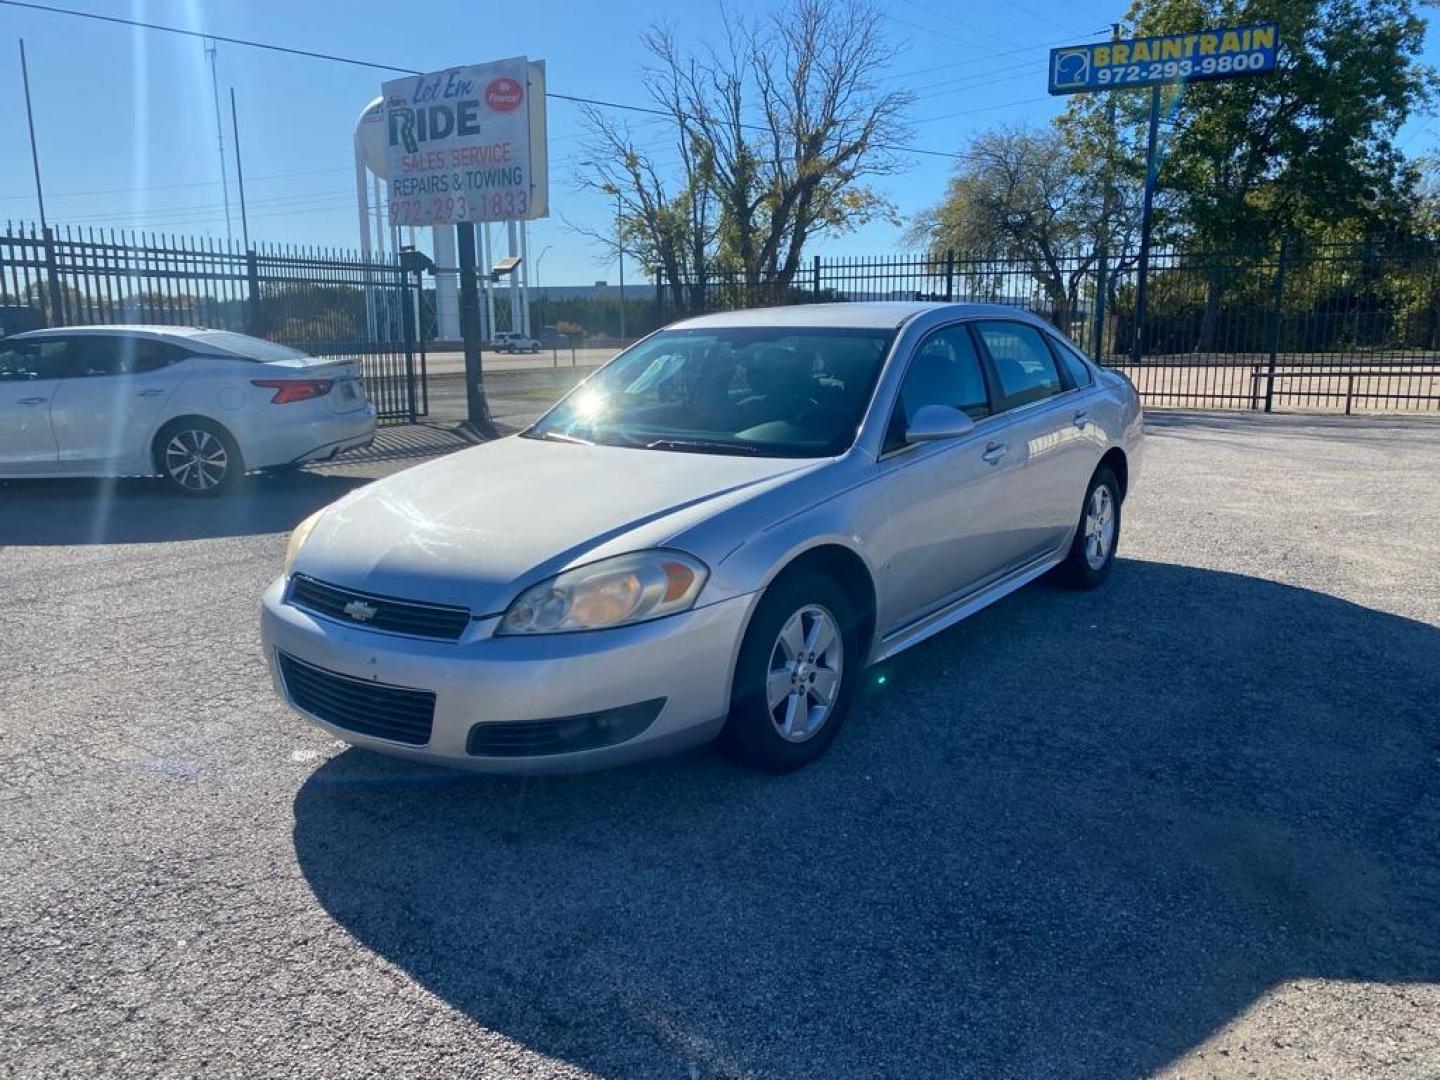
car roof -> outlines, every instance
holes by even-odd
[[[1030,318],[1030,313],[1021,308],[1002,304],[889,301],[863,302],[823,303],[737,310],[699,316],[671,324],[667,329],[710,329],[714,328],[772,326],[779,327],[896,329],[917,316],[932,313],[945,313],[955,318],[997,316],[1013,319],[1019,316]]]
[[[141,324],[105,324],[42,328],[11,335],[6,340],[18,340],[40,338],[59,335],[125,335],[164,340],[168,339],[189,340],[206,333],[211,332],[212,328]]]

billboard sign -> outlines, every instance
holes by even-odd
[[[386,176],[391,222],[404,227],[528,219],[547,215],[544,64],[518,57],[384,82],[382,89]]]
[[[1159,36],[1062,47],[1050,50],[1049,93],[1055,95],[1230,78],[1268,72],[1275,69],[1279,35],[1275,22]]]

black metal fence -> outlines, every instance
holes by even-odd
[[[997,302],[1039,313],[1085,346],[1103,363],[1126,372],[1149,405],[1206,408],[1440,412],[1440,241],[1369,239],[1329,243],[1287,242],[1270,249],[1218,252],[1156,250],[1150,258],[1147,313],[1136,320],[1136,261],[1132,252],[1110,261],[1097,252],[1072,253],[1039,265],[1016,259],[975,258],[955,252],[810,260],[784,285],[721,272],[677,288],[659,282],[627,291],[624,320],[630,337],[691,313],[775,304],[912,299]],[[425,338],[435,332],[419,274],[343,251],[266,246],[247,251],[212,241],[7,224],[0,236],[0,304],[37,308],[48,325],[131,322],[203,325],[244,331],[314,352],[359,357],[373,398],[386,418],[413,418],[428,413]],[[621,308],[616,295],[548,306],[542,291],[532,308],[532,330],[550,322],[608,336],[617,332]],[[497,304],[497,328],[508,328],[507,304]]]
[[[1151,252],[1147,312],[1141,326],[1136,323],[1136,261],[1132,254],[1111,263],[1095,252],[1066,255],[1041,266],[1015,259],[972,258],[955,252],[891,256],[812,259],[787,284],[749,283],[737,274],[716,273],[697,286],[655,285],[657,324],[691,313],[778,304],[868,300],[935,300],[1005,304],[1041,314],[1107,365],[1125,371],[1151,406],[1440,413],[1440,244],[1429,240],[1373,240],[1316,244],[1288,242],[1269,250],[1199,252],[1165,249]]]
[[[47,229],[8,223],[0,236],[0,305],[31,306],[49,326],[131,323],[201,326],[246,332],[314,353],[360,359],[369,395],[384,419],[414,419],[428,412],[425,351],[415,315],[420,289],[419,278],[391,262],[366,261],[351,252],[262,245],[249,251],[214,241],[98,230]]]

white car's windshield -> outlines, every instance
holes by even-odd
[[[616,359],[560,403],[524,434],[528,436],[667,450],[802,457],[833,456],[851,445],[894,333],[880,329],[747,327],[661,332]]]

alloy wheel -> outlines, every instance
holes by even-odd
[[[814,736],[831,716],[840,690],[844,658],[844,641],[835,615],[820,605],[807,605],[792,614],[784,624],[771,652],[766,683],[766,699],[776,732],[788,742],[803,742]]]
[[[1090,570],[1098,570],[1104,566],[1114,546],[1116,528],[1114,498],[1108,485],[1101,483],[1094,488],[1087,505],[1084,527],[1085,558]]]
[[[229,457],[224,445],[212,432],[202,429],[190,429],[177,432],[166,445],[164,456],[167,475],[184,489],[197,492],[205,492],[213,489],[224,481],[230,466]]]

